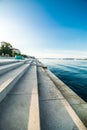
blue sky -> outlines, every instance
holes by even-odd
[[[15,47],[20,49],[22,53],[33,55],[37,57],[87,57],[87,1],[85,0],[0,0],[0,41],[5,41],[9,42]]]

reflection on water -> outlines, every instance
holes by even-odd
[[[81,97],[86,101],[87,101],[87,61],[85,60],[66,60],[50,59],[40,59],[40,61],[41,61],[46,65],[47,65],[50,70],[59,78],[73,90]]]

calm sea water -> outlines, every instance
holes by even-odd
[[[87,60],[66,60],[50,59],[40,59],[40,61],[44,63],[52,72],[66,84],[81,97],[86,101],[87,101]]]

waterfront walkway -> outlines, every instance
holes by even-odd
[[[15,68],[5,72],[1,75],[0,85],[1,83],[0,90],[0,130],[86,130],[86,121],[84,121],[80,118],[76,112],[65,97],[59,90],[56,85],[51,78],[52,78],[48,71],[47,73],[46,67],[42,65],[39,61],[30,59],[32,60],[30,60],[23,63],[23,61],[20,67],[18,64],[18,68]],[[81,99],[79,97],[79,100],[84,102],[85,105],[85,102]]]

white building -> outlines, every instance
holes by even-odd
[[[20,50],[16,48],[12,48],[12,50],[14,53],[21,54]]]

